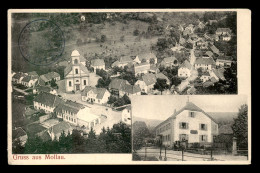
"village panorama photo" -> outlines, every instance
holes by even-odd
[[[103,153],[132,153],[131,131],[132,129],[131,106],[132,99],[136,96],[157,95],[169,96],[186,95],[207,95],[214,94],[229,95],[238,94],[237,77],[237,11],[205,11],[189,12],[84,12],[16,12],[10,13],[11,52],[10,57],[11,68],[9,76],[10,84],[9,88],[11,103],[11,150],[13,154],[40,154]],[[211,136],[201,139],[212,141]]]

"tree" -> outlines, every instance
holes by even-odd
[[[201,67],[197,69],[198,73],[198,76],[202,76],[203,70]]]
[[[21,143],[20,139],[18,137],[18,140],[15,140],[12,145],[12,148],[13,154],[23,154],[24,152],[24,148]]]
[[[134,151],[138,150],[142,148],[144,144],[144,139],[148,137],[150,137],[150,132],[148,128],[147,127],[146,123],[142,121],[137,121],[133,123],[133,149]]]
[[[125,41],[125,36],[124,35],[120,37],[120,41],[123,42]]]
[[[96,87],[99,88],[108,88],[109,85],[111,81],[110,77],[103,77],[99,79],[97,84]]]
[[[76,41],[77,46],[81,46],[83,43],[82,39],[77,39],[77,43]]]
[[[162,92],[170,87],[169,86],[167,83],[166,79],[162,79],[158,78],[154,86],[154,89],[158,89],[161,93],[162,96]]]
[[[171,81],[171,85],[178,86],[181,82],[182,80],[179,78],[175,76],[174,75],[171,79],[170,77]]]
[[[133,33],[134,36],[138,36],[140,32],[138,29],[135,29]]]
[[[106,35],[101,35],[101,38],[100,40],[103,44],[107,39]]]
[[[149,62],[151,63],[149,64],[155,64],[155,59],[153,58],[151,58]]]
[[[57,85],[55,80],[53,78],[50,83],[51,87],[53,88],[57,88]]]
[[[237,143],[240,148],[247,148],[248,146],[248,105],[244,104],[239,109],[238,117],[234,119],[234,125],[233,123],[232,128],[234,135],[237,139]]]

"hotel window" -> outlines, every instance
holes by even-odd
[[[78,74],[78,69],[75,69],[75,74]]]
[[[200,124],[200,130],[207,130],[207,125],[205,124]]]
[[[195,112],[189,112],[189,116],[193,118],[195,117]]]
[[[70,80],[69,83],[70,88],[72,84]]]
[[[179,128],[182,129],[188,129],[188,123],[182,122],[179,123]]]
[[[207,135],[200,135],[200,142],[207,142]]]
[[[84,80],[84,85],[86,85],[86,80]]]

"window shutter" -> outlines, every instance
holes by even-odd
[[[205,124],[205,130],[207,130],[207,124]]]
[[[199,138],[199,142],[202,142],[202,135],[200,135]]]
[[[185,123],[187,124],[186,129],[189,129],[189,123]]]
[[[209,136],[205,135],[205,142],[208,142],[208,137]]]
[[[201,130],[201,124],[199,124],[199,130]]]
[[[181,130],[181,122],[179,122],[179,127]]]

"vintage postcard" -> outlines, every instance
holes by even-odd
[[[9,9],[8,14],[8,163],[13,165],[66,164],[187,164],[195,162],[195,164],[248,164],[251,160],[250,136],[251,104],[251,11],[246,9],[102,9]],[[185,115],[192,115],[184,123],[181,132],[177,126]],[[245,124],[243,134],[238,133],[238,121]],[[144,134],[137,131],[145,126]],[[242,142],[240,135],[248,135]]]

